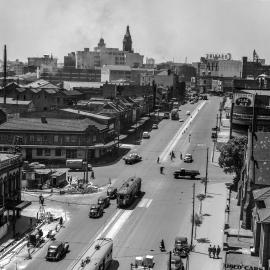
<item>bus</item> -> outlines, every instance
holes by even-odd
[[[142,182],[141,178],[137,177],[131,177],[127,179],[120,188],[117,193],[117,205],[119,208],[124,207],[126,207],[130,205],[134,202],[135,198],[139,196],[141,192],[141,182]]]
[[[110,265],[112,262],[113,242],[114,241],[110,238],[99,238],[94,241],[93,245],[92,245],[87,253],[88,256],[84,259],[84,265],[82,260],[83,268],[85,270],[105,270],[109,269]]]

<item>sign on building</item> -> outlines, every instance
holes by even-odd
[[[247,107],[253,107],[254,105],[254,96],[253,94],[243,93],[234,93],[234,104],[238,106]]]

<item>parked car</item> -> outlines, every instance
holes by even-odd
[[[64,257],[67,252],[68,252],[69,248],[69,244],[66,242],[53,241],[49,246],[48,249],[46,257],[46,260],[51,261],[57,261]]]
[[[91,205],[89,213],[89,217],[91,218],[95,218],[100,217],[103,215],[103,207],[101,205],[97,204],[92,204],[94,205]]]
[[[123,160],[124,160],[126,164],[133,164],[138,162],[142,160],[142,158],[139,154],[135,153],[133,153],[129,155],[128,156],[123,158]]]
[[[142,138],[147,139],[151,138],[150,137],[150,133],[146,131],[144,133],[143,131]]]
[[[169,112],[165,112],[163,118],[164,119],[170,119],[170,113]]]
[[[191,154],[187,153],[186,155],[185,153],[184,162],[187,163],[192,163],[193,162],[193,158]]]
[[[102,206],[103,209],[109,207],[110,203],[110,198],[107,196],[100,196],[98,199],[98,204]]]
[[[152,127],[152,129],[158,129],[158,124],[153,124]]]
[[[38,162],[33,162],[29,164],[29,167],[33,169],[45,169],[46,167],[46,165],[44,164],[42,164]]]
[[[184,119],[181,119],[180,117],[179,122],[184,122]]]
[[[110,199],[115,199],[117,196],[117,188],[112,186],[110,186],[109,188],[108,186],[107,193],[107,197],[108,195]]]
[[[191,114],[190,111],[186,111],[186,115],[190,115]]]
[[[176,237],[175,240],[174,248],[173,253],[178,255],[183,258],[187,257],[190,251],[190,246],[188,245],[188,241],[187,237]]]

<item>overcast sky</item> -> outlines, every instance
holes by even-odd
[[[72,51],[83,50],[86,46],[93,50],[102,35],[108,47],[122,48],[122,42],[126,29],[126,25],[130,25],[134,51],[142,54],[146,57],[153,57],[158,62],[170,60],[177,62],[184,62],[186,56],[188,62],[199,61],[199,58],[207,53],[232,53],[233,59],[240,59],[245,55],[251,57],[253,49],[256,49],[260,57],[264,57],[269,63],[270,55],[270,36],[268,28],[270,24],[270,0],[0,0],[0,48],[7,44],[9,60],[19,59],[24,61],[30,56],[40,56],[51,53],[58,58],[59,62],[63,62],[63,56]]]

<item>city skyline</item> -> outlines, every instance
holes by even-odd
[[[129,25],[132,38],[134,51],[142,54],[146,57],[152,57],[158,62],[166,61],[185,62],[186,56],[188,62],[199,61],[200,56],[210,53],[231,53],[234,59],[239,59],[243,56],[252,56],[253,48],[257,51],[260,57],[265,58],[269,63],[270,53],[267,49],[267,45],[270,41],[270,37],[266,35],[264,29],[270,20],[267,13],[270,7],[270,0],[255,0],[251,1],[245,0],[221,0],[217,1],[211,0],[200,1],[196,0],[180,0],[161,1],[147,0],[128,1],[118,0],[113,1],[105,0],[96,2],[83,0],[76,1],[48,0],[40,2],[32,0],[24,1],[12,0],[0,2],[0,8],[5,11],[2,15],[2,21],[0,25],[1,47],[6,43],[8,50],[8,59],[26,61],[28,57],[41,56],[45,54],[51,54],[58,58],[58,62],[63,62],[63,56],[72,51],[79,51],[86,47],[92,49],[96,46],[100,38],[104,38],[107,47],[121,48],[126,26]]]

